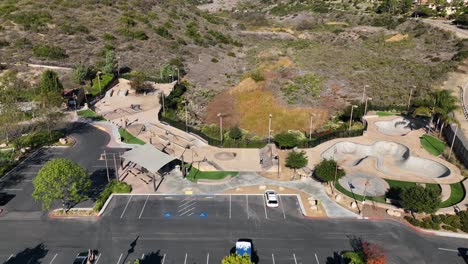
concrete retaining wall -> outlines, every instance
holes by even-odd
[[[468,140],[464,137],[463,132],[459,129],[458,129],[453,148],[453,152],[457,157],[464,165],[467,169],[468,167]],[[450,146],[452,142],[456,128],[456,125],[445,126],[443,133],[445,138]]]

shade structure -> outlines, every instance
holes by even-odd
[[[146,144],[141,146],[138,146],[124,153],[121,157],[127,161],[130,161],[139,165],[149,171],[149,172],[156,173],[163,167],[167,164],[176,159],[173,157],[159,150],[150,144]]]

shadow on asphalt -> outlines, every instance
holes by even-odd
[[[145,253],[144,259],[139,263],[144,264],[162,264],[163,258],[163,257],[160,252],[160,250],[157,251],[146,254]]]
[[[458,248],[459,256],[462,257],[465,262],[466,263],[468,264],[468,248]]]
[[[338,252],[334,252],[332,257],[327,257],[326,264],[340,264],[344,263],[342,258],[341,256]]]
[[[91,189],[88,195],[89,199],[96,201],[100,194],[108,183],[107,172],[106,168],[102,168],[102,169],[95,170],[90,176],[91,182]],[[108,170],[109,172],[109,176],[110,180],[116,179],[115,174],[115,169],[110,168]]]
[[[8,262],[4,262],[4,264],[22,264],[26,263],[33,264],[38,264],[42,262],[40,260],[46,256],[48,252],[48,250],[42,243],[33,248],[27,248],[22,251],[18,253],[7,261]]]

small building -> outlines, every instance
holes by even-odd
[[[65,99],[67,107],[71,109],[74,109],[79,107],[84,104],[85,96],[85,92],[83,88],[78,88],[74,89],[68,89],[64,90],[63,94],[63,98]]]

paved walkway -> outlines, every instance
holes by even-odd
[[[179,194],[185,194],[185,191],[191,191],[195,194],[199,193],[208,194],[213,194],[222,193],[227,190],[242,187],[256,185],[275,185],[299,190],[309,194],[316,199],[320,200],[326,212],[329,217],[357,217],[356,214],[338,205],[327,196],[322,185],[311,178],[306,178],[296,181],[277,181],[265,178],[255,173],[251,173],[243,172],[226,183],[218,185],[203,185],[194,183],[176,175],[170,175],[166,176],[161,188],[162,193]]]

